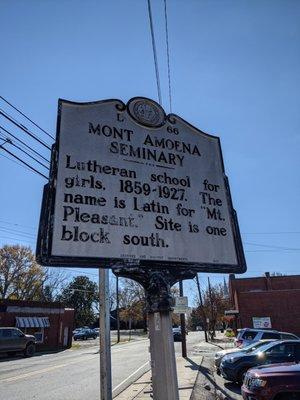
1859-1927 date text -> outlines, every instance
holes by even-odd
[[[159,198],[161,198],[179,201],[180,200],[185,200],[185,189],[181,188],[176,188],[165,185],[157,185],[153,187],[148,183],[144,183],[140,181],[122,180],[121,178],[120,183],[120,192],[123,193],[141,195],[148,196],[152,193],[157,192]]]

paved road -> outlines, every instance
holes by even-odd
[[[99,360],[98,345],[74,350],[67,350],[59,353],[51,354],[37,355],[32,358],[24,358],[18,357],[2,360],[0,364],[0,399],[11,400],[91,400],[99,399]],[[149,369],[149,340],[147,339],[112,346],[112,362],[113,388],[117,389],[131,383],[138,374],[142,374],[144,370]],[[197,332],[188,334],[188,350],[191,351],[193,345],[203,339],[202,333]],[[175,343],[175,350],[178,355],[181,351],[181,343]]]

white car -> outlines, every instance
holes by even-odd
[[[280,332],[279,332],[275,330],[267,330],[259,329],[245,328],[238,331],[238,334],[234,342],[236,347],[242,348],[260,340],[264,340],[269,339],[279,340],[282,338]]]

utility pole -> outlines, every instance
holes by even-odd
[[[210,305],[210,309],[211,319],[210,317],[211,323],[211,328],[212,326],[211,333],[211,341],[215,335],[214,324],[213,308],[212,295],[210,281],[209,276],[208,278],[208,287],[209,291]]]
[[[117,329],[117,343],[121,342],[120,341],[120,326],[119,309],[119,278],[120,277],[116,276],[116,311]]]
[[[208,342],[207,330],[206,323],[207,325],[206,317],[204,313],[202,297],[199,280],[198,274],[196,274],[196,279],[198,291],[200,306],[202,313],[203,322],[203,326],[205,337],[205,341]]]
[[[185,314],[180,314],[181,333],[182,337],[182,357],[186,358],[187,357],[187,353],[186,336],[186,327]],[[180,279],[179,284],[180,297],[183,297],[183,281],[181,280]]]
[[[111,364],[111,353],[110,330],[110,316],[109,283],[109,269],[99,268],[99,306],[100,310],[99,315],[99,323],[100,333],[99,337],[100,343],[100,400],[112,400],[112,387]]]

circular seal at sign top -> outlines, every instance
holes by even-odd
[[[140,124],[149,127],[158,127],[162,126],[165,122],[166,115],[162,107],[154,101],[146,98],[142,98],[134,98],[129,101],[127,106],[128,108],[128,112],[133,119]]]

